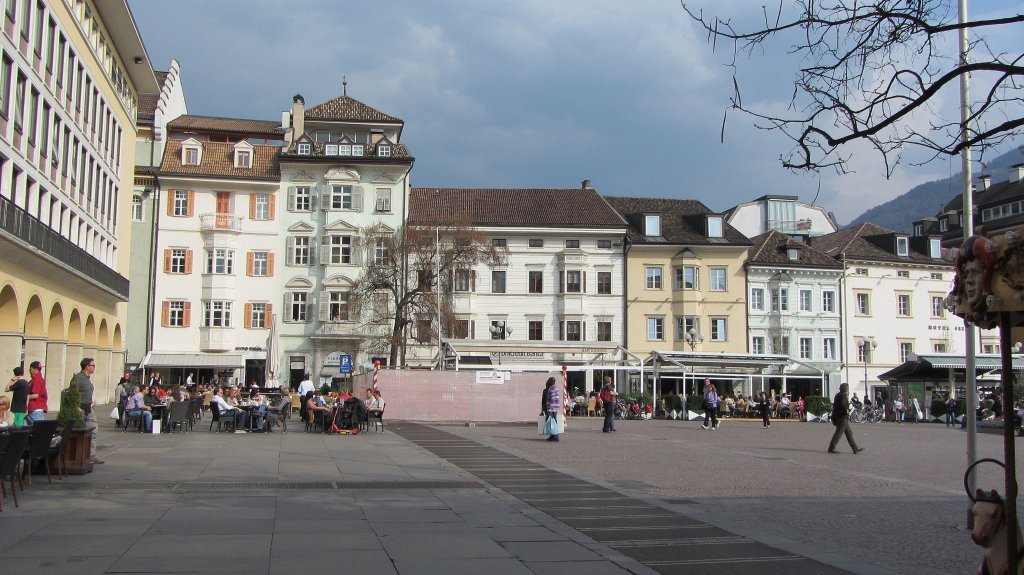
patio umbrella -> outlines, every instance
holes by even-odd
[[[266,345],[266,360],[265,364],[266,376],[266,387],[273,388],[278,388],[280,385],[280,344],[279,337],[276,325],[276,314],[272,314],[269,321],[269,332]]]

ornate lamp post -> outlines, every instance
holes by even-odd
[[[865,337],[863,338],[859,338],[857,345],[861,352],[864,362],[864,383],[865,387],[864,392],[865,394],[869,393],[868,386],[868,367],[869,357],[873,351],[878,347],[878,342],[872,339]]]
[[[497,340],[504,340],[506,337],[511,335],[513,330],[505,321],[496,321],[489,328],[489,330],[492,335],[492,339]],[[501,365],[501,352],[497,351],[498,359],[498,365]]]
[[[696,346],[704,341],[704,337],[703,334],[699,333],[695,328],[691,327],[684,336],[684,340],[690,347],[693,352]]]

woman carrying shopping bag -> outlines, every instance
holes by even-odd
[[[545,427],[545,434],[549,435],[548,441],[559,441],[557,418],[557,414],[562,411],[562,392],[560,388],[555,385],[556,381],[554,377],[549,377],[542,393],[542,416],[546,416]]]

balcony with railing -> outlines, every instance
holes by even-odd
[[[785,234],[793,234],[809,232],[812,227],[812,222],[809,217],[804,219],[767,219],[767,226],[768,230],[775,230]]]
[[[238,233],[242,231],[241,228],[243,218],[223,213],[213,213],[211,214],[204,214],[200,215],[200,229],[204,232],[229,232]]]
[[[26,244],[58,262],[65,267],[69,268],[89,283],[96,284],[124,301],[128,300],[130,284],[129,280],[31,215],[7,198],[0,196],[0,232],[16,242]]]

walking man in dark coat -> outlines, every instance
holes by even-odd
[[[835,427],[835,431],[833,435],[828,448],[828,452],[834,454],[839,454],[836,448],[841,438],[844,434],[854,454],[861,452],[863,448],[858,447],[854,439],[849,423],[849,387],[847,383],[840,384],[839,391],[834,398],[831,416],[832,423]]]

